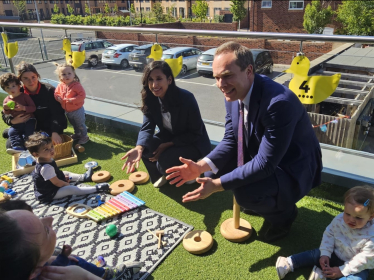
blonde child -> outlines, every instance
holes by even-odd
[[[91,181],[92,174],[93,172],[91,168],[84,174],[77,174],[66,171],[60,171],[53,158],[54,154],[54,149],[51,138],[42,133],[33,133],[24,144],[29,151],[36,159],[36,164],[35,169],[32,174],[34,185],[34,192],[37,199],[41,202],[48,203],[55,199],[59,199],[71,195],[84,195],[99,192],[107,192],[109,189],[109,184],[105,183],[98,184],[95,186],[86,186],[82,188],[75,185],[71,185],[70,182],[86,182]]]
[[[24,144],[24,140],[29,136],[34,133],[36,122],[35,117],[33,113],[36,111],[36,107],[32,99],[26,94],[20,91],[21,83],[17,76],[11,73],[7,73],[0,76],[0,85],[2,89],[8,93],[3,102],[3,113],[10,116],[15,117],[21,115],[28,117],[26,121],[21,123],[12,124],[8,131],[8,135],[10,139],[11,144],[11,148],[7,148],[7,153],[12,154],[19,153],[25,150]],[[15,105],[15,108],[10,108],[7,103],[12,101]]]
[[[359,186],[348,190],[345,194],[344,201],[344,212],[335,217],[325,231],[319,249],[312,250],[293,255],[287,258],[283,257],[278,257],[276,267],[279,279],[283,279],[285,275],[295,269],[315,265],[308,280],[334,279],[349,280],[364,280],[368,278],[369,270],[374,268],[374,224],[373,220],[374,214],[374,188],[366,186]]]
[[[56,100],[60,103],[62,107],[66,112],[67,118],[74,128],[74,135],[71,137],[75,140],[78,140],[78,144],[84,144],[88,142],[89,138],[87,134],[87,128],[85,124],[85,112],[83,106],[85,97],[86,97],[85,91],[81,84],[79,79],[76,74],[73,66],[69,64],[57,64],[57,68],[55,72],[58,76],[61,83],[56,87],[54,96]]]

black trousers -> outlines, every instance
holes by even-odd
[[[282,201],[282,196],[281,192],[288,192],[292,191],[291,186],[293,183],[289,175],[278,169],[277,172],[283,172],[281,175],[289,181],[290,188],[286,187],[280,187],[276,175],[274,174],[260,181],[249,184],[232,190],[237,202],[241,207],[252,210],[260,215],[273,226],[289,226],[294,221],[296,208],[295,201]],[[215,179],[220,177],[223,175],[228,173],[237,168],[237,158],[235,157],[230,161],[216,174],[210,171],[205,173],[205,176]]]
[[[183,157],[195,161],[199,160],[202,156],[198,149],[194,145],[178,146],[172,146],[162,152],[157,162],[153,162],[149,161],[149,158],[154,157],[153,153],[161,143],[169,142],[156,136],[154,136],[145,147],[142,156],[143,161],[148,171],[152,183],[155,183],[161,176],[166,175],[166,170],[171,167],[176,166],[182,165],[178,157]]]

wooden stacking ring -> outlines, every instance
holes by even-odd
[[[213,239],[211,235],[211,234],[206,231],[200,230],[197,230],[190,232],[184,237],[183,241],[183,245],[185,249],[189,252],[193,254],[202,254],[210,250],[213,245]]]
[[[117,195],[123,192],[124,191],[132,192],[134,190],[135,186],[135,185],[132,181],[128,180],[120,180],[115,182],[110,185],[111,193],[113,195]]]
[[[148,173],[141,171],[137,171],[139,172],[135,172],[130,175],[129,178],[130,181],[134,182],[134,184],[142,184],[146,183],[149,179],[149,177]]]
[[[95,172],[92,176],[92,181],[98,183],[104,182],[108,181],[111,177],[111,176],[110,172],[106,171],[97,171],[99,172]]]

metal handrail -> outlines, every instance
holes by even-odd
[[[313,34],[285,33],[265,32],[250,32],[228,31],[202,30],[182,29],[184,30],[177,29],[157,28],[129,27],[96,26],[76,25],[44,24],[30,23],[0,22],[0,27],[24,27],[52,29],[74,30],[97,31],[122,32],[133,33],[155,34],[178,35],[200,36],[219,37],[244,38],[263,39],[277,39],[297,41],[318,41],[339,42],[362,43],[374,43],[374,37],[372,36],[333,35]]]

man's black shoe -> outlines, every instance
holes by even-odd
[[[241,208],[241,212],[242,212],[249,215],[256,216],[262,216],[258,213],[253,211],[254,210],[243,208]]]
[[[3,138],[8,139],[9,137],[8,133],[9,129],[9,128],[5,129],[4,128],[2,135]]]
[[[90,182],[92,181],[93,169],[92,167],[89,167],[87,171],[85,173],[83,178],[83,182]]]

